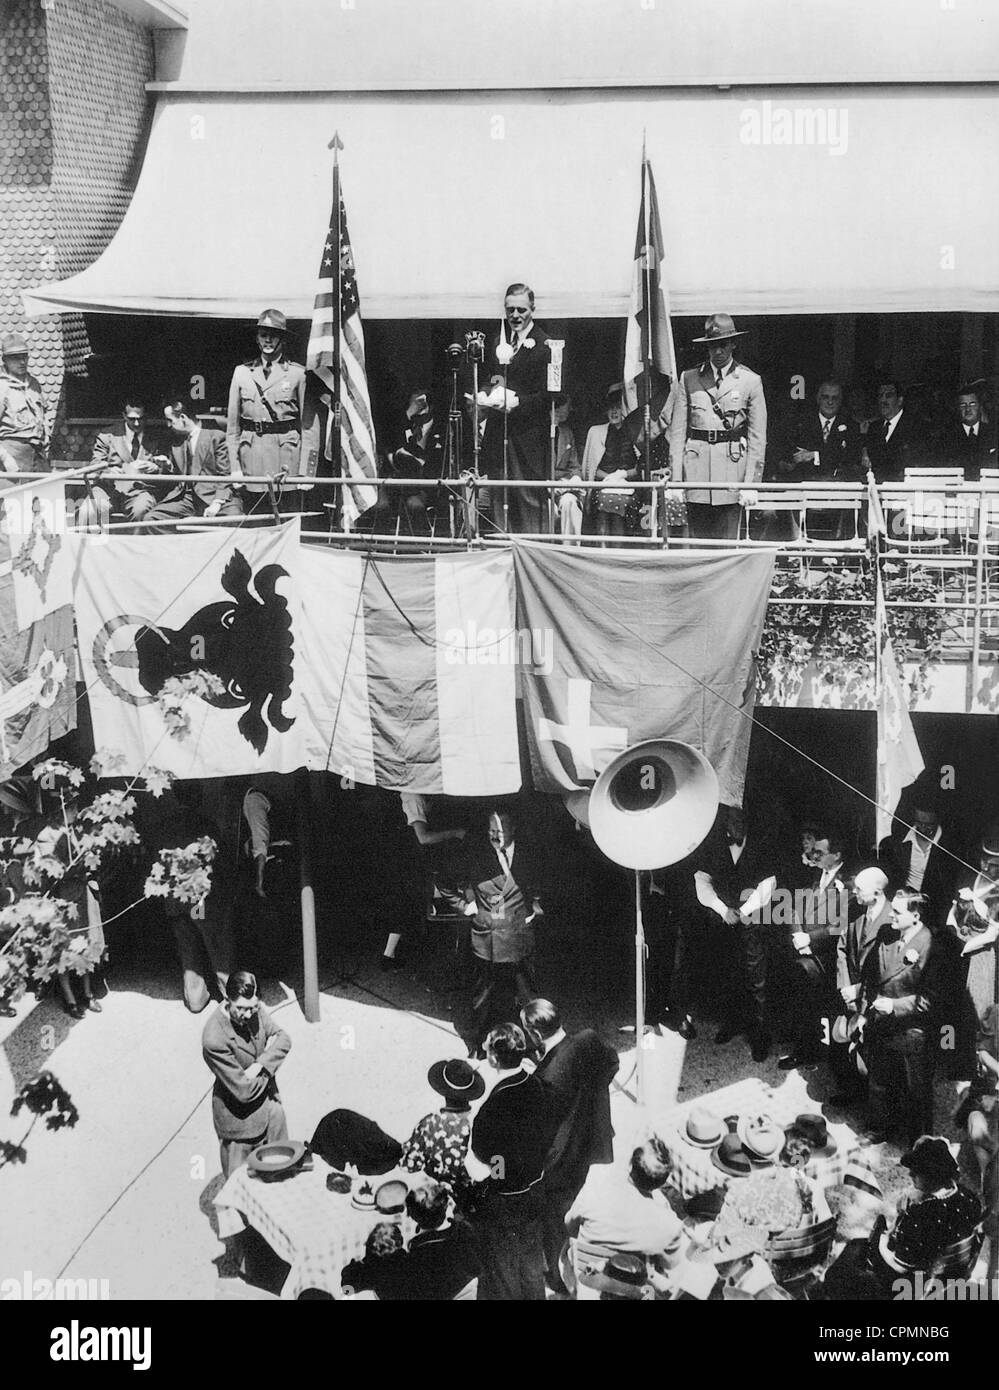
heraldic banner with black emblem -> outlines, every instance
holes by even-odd
[[[302,658],[298,593],[299,521],[279,527],[179,537],[79,537],[75,595],[80,661],[89,696],[96,747],[125,756],[121,774],[133,776],[158,767],[186,779],[293,770],[304,764],[298,673]]]

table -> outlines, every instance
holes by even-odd
[[[775,1091],[759,1078],[747,1078],[725,1088],[693,1098],[667,1112],[655,1126],[668,1151],[680,1192],[685,1199],[726,1186],[731,1179],[712,1162],[712,1150],[695,1147],[685,1139],[686,1119],[691,1107],[705,1107],[720,1119],[730,1115],[768,1115],[783,1127],[789,1126],[802,1111],[801,1102]],[[841,1183],[847,1164],[861,1152],[855,1134],[844,1123],[832,1124],[827,1122],[828,1133],[836,1140],[836,1150],[832,1155],[813,1157],[802,1171],[822,1188]]]
[[[219,1232],[223,1238],[239,1233],[247,1223],[255,1228],[290,1269],[280,1297],[294,1299],[307,1288],[319,1288],[341,1299],[341,1271],[351,1260],[364,1258],[366,1237],[378,1222],[388,1219],[377,1211],[359,1211],[351,1205],[351,1196],[328,1191],[325,1180],[332,1169],[317,1154],[312,1157],[313,1167],[279,1180],[264,1180],[252,1176],[245,1164],[232,1174],[213,1200],[218,1212]],[[399,1171],[367,1179],[375,1188],[392,1177],[403,1177],[411,1187],[415,1175]]]

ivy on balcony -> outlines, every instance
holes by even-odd
[[[795,704],[809,669],[820,682],[838,687],[843,705],[856,708],[872,707],[875,697],[875,589],[873,568],[866,560],[859,569],[841,567],[835,561],[818,570],[804,567],[776,571],[757,660],[759,694],[776,705]],[[882,570],[886,601],[915,606],[887,608],[889,630],[898,662],[906,659],[915,663],[906,673],[910,705],[926,693],[931,666],[940,660],[950,612],[939,605],[942,595],[938,578],[927,570],[885,563]]]

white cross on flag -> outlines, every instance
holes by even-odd
[[[706,755],[718,775],[723,803],[741,805],[755,692],[755,663],[771,582],[772,554],[666,554],[571,551],[520,543],[514,549],[519,607],[518,628],[532,633],[532,650],[545,652],[547,659],[523,665],[520,671],[527,740],[534,786],[540,791],[564,793],[591,784],[617,753],[640,740],[667,737],[691,744]]]

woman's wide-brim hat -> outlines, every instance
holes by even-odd
[[[696,344],[707,344],[739,338],[746,335],[745,331],[738,331],[731,316],[724,313],[718,313],[710,316],[705,320],[704,335],[692,341]]]
[[[471,1103],[480,1098],[485,1092],[485,1079],[464,1059],[451,1059],[435,1063],[428,1071],[428,1082],[434,1091],[449,1100]]]

